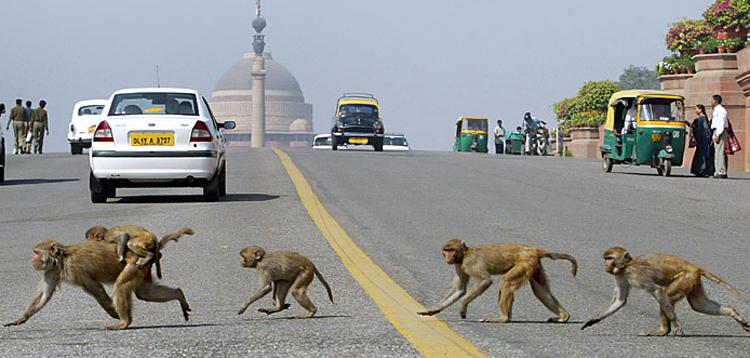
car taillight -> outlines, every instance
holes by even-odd
[[[212,138],[211,134],[206,124],[201,121],[197,121],[192,130],[191,135],[190,142],[211,142]]]
[[[95,142],[113,142],[113,137],[111,128],[107,122],[108,121],[103,121],[98,124],[94,133],[93,140]]]

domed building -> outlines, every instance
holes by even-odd
[[[306,147],[311,145],[314,136],[313,129],[313,108],[311,104],[305,103],[305,99],[299,84],[293,75],[282,65],[271,57],[271,53],[264,53],[266,72],[265,86],[266,104],[266,145],[270,147]],[[248,53],[243,56],[242,60],[225,72],[215,87],[210,104],[213,113],[218,121],[231,120],[237,121],[237,129],[224,133],[232,146],[250,146],[251,138],[252,96],[252,83],[251,70],[256,54]]]

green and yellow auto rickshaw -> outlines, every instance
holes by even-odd
[[[682,166],[687,124],[684,119],[684,98],[678,95],[656,90],[629,90],[615,93],[610,98],[604,133],[604,140],[601,149],[603,170],[610,173],[614,164],[648,165],[656,169],[659,175],[670,176],[672,166]]]
[[[488,153],[488,119],[484,117],[463,116],[458,118],[456,125],[456,130],[454,147],[454,151],[461,152],[475,152]]]

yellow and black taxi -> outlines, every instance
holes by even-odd
[[[346,93],[337,100],[336,110],[331,131],[331,146],[332,150],[337,150],[339,145],[372,145],[375,151],[382,151],[385,131],[380,115],[380,106],[378,101],[372,94],[362,93]]]

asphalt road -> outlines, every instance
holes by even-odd
[[[626,246],[633,255],[655,251],[679,254],[704,266],[746,292],[750,292],[747,269],[750,198],[750,177],[744,174],[733,180],[694,179],[675,169],[676,177],[664,178],[647,168],[616,169],[612,174],[602,174],[598,162],[566,159],[427,152],[395,153],[289,150],[290,154],[326,207],[360,247],[402,287],[426,307],[436,303],[449,288],[452,269],[441,262],[440,245],[456,235],[475,245],[497,242],[522,242],[575,255],[580,265],[578,277],[571,277],[568,262],[544,261],[556,297],[574,315],[569,324],[544,324],[550,315],[525,286],[516,296],[512,323],[500,325],[478,323],[483,318],[497,315],[496,284],[469,307],[469,318],[461,321],[454,306],[438,316],[490,356],[747,356],[750,337],[730,319],[693,313],[685,302],[677,306],[686,333],[685,337],[645,338],[636,334],[658,326],[658,308],[652,297],[634,290],[626,308],[583,333],[579,324],[608,305],[614,281],[602,271],[601,252],[612,245]],[[21,327],[0,328],[0,356],[190,355],[329,356],[414,356],[418,352],[391,326],[346,270],[308,217],[277,157],[269,150],[234,149],[229,159],[229,198],[221,203],[201,203],[198,189],[122,190],[122,198],[104,205],[91,205],[88,199],[86,157],[58,156],[10,158],[7,183],[0,186],[0,280],[3,288],[0,317],[3,323],[17,318],[30,301],[40,275],[30,267],[31,247],[42,238],[55,238],[67,244],[82,239],[84,230],[93,225],[140,224],[162,234],[189,225],[197,234],[169,247],[164,254],[164,284],[183,287],[194,312],[189,323],[182,322],[177,303],[157,304],[136,301],[133,329],[117,333],[100,330],[113,321],[81,289],[64,285],[47,307]],[[321,284],[313,282],[310,295],[319,308],[318,318],[304,321],[285,319],[302,310],[298,305],[271,318],[252,310],[270,302],[264,299],[239,318],[235,313],[257,283],[253,271],[239,267],[239,249],[250,244],[302,252],[313,260],[334,289],[335,306],[327,301]],[[709,297],[734,306],[747,317],[750,307],[717,285],[706,283]]]

